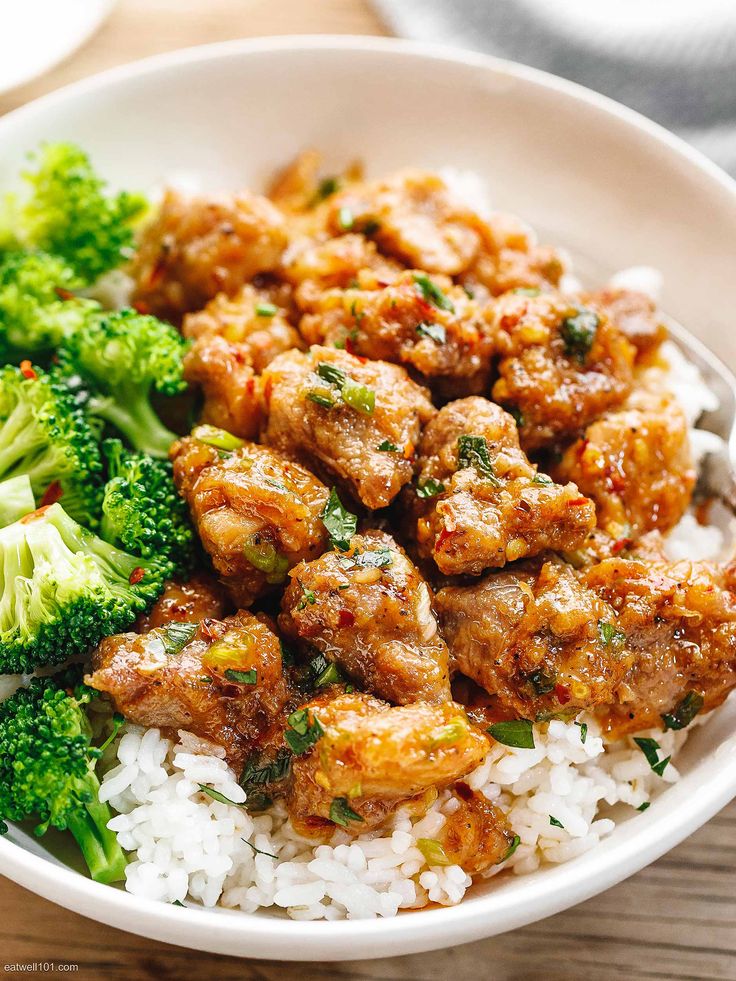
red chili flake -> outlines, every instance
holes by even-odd
[[[150,313],[150,307],[145,301],[141,300],[137,300],[132,303],[133,308],[141,315],[146,315]]]
[[[48,510],[49,505],[44,505],[31,512],[20,519],[20,523],[26,524],[39,518]]]
[[[632,539],[627,537],[623,537],[615,541],[611,547],[612,554],[617,554],[623,550],[627,548],[633,543]]]
[[[37,374],[33,368],[30,360],[26,359],[20,362],[20,371],[26,379],[35,380],[38,378]]]
[[[571,700],[571,694],[568,688],[560,684],[556,684],[554,688],[554,693],[561,705],[563,705]]]
[[[71,291],[66,289],[62,287],[57,286],[54,291],[58,298],[64,301],[68,301],[76,298],[76,294]]]
[[[346,352],[354,356],[357,356],[355,342],[353,338],[347,337],[345,341],[345,348]]]
[[[338,625],[341,627],[349,627],[353,626],[355,622],[355,618],[352,612],[346,609],[341,609],[338,614]]]
[[[129,583],[132,585],[139,583],[143,578],[145,574],[145,569],[141,567],[136,567],[131,573],[129,577]]]
[[[583,496],[575,498],[567,502],[567,507],[576,507],[585,505],[589,503],[589,499]]]
[[[41,499],[41,506],[49,506],[60,500],[63,494],[63,491],[59,481],[55,481],[48,486]]]

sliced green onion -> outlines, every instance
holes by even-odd
[[[447,866],[452,864],[445,851],[441,843],[435,839],[425,838],[420,838],[415,841],[416,846],[422,854],[427,864],[431,866]]]
[[[223,450],[230,451],[243,447],[245,445],[244,440],[222,429],[209,425],[202,425],[194,428],[192,432],[192,436],[202,442],[215,448]]]
[[[255,311],[258,316],[267,317],[271,317],[275,316],[279,309],[274,304],[268,303],[260,303],[255,306]]]
[[[345,797],[339,797],[332,800],[329,815],[331,821],[343,827],[347,827],[349,821],[365,822],[361,816],[351,809]]]
[[[454,313],[454,306],[450,300],[430,278],[425,273],[415,273],[413,278],[423,298],[437,307]]]
[[[375,406],[375,392],[366,386],[358,383],[348,377],[345,381],[343,385],[341,394],[344,402],[355,410],[363,414],[368,415],[373,413]]]
[[[436,323],[423,322],[417,325],[416,331],[421,336],[426,336],[438,344],[444,344],[446,341],[446,330],[444,326]]]

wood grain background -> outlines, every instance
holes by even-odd
[[[0,975],[8,973],[8,965],[44,962],[77,964],[79,981],[169,981],[273,981],[299,977],[300,981],[373,981],[409,978],[419,981],[476,981],[477,977],[503,981],[574,979],[736,979],[736,802],[667,856],[623,884],[567,912],[505,936],[428,954],[372,961],[296,965],[276,961],[258,962],[198,953],[138,938],[67,912],[0,878]],[[384,33],[384,28],[365,0],[122,0],[108,22],[82,50],[47,76],[0,98],[0,114],[67,83],[100,70],[158,52],[195,44],[246,36],[286,33]]]

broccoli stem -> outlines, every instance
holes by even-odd
[[[167,458],[170,446],[177,438],[176,434],[164,426],[145,395],[142,395],[138,388],[131,392],[118,392],[115,398],[93,400],[92,407],[94,413],[119,429],[136,449],[156,458]]]
[[[123,880],[127,859],[117,840],[115,833],[106,828],[112,815],[108,805],[95,800],[71,815],[68,821],[68,827],[76,840],[84,857],[92,877],[96,881],[103,883],[110,883]]]

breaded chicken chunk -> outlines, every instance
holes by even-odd
[[[136,630],[141,633],[167,625],[172,622],[197,623],[205,618],[222,619],[228,606],[226,591],[209,573],[200,570],[185,581],[172,580],[167,583],[162,594],[148,613],[140,616],[136,622]]]
[[[346,551],[333,550],[310,562],[302,562],[291,571],[289,585],[283,597],[279,626],[286,635],[306,647],[315,647],[363,688],[393,703],[404,704],[417,701],[442,702],[450,699],[447,647],[439,633],[433,610],[430,589],[413,564],[390,536],[382,532],[373,531],[352,537]]]
[[[595,523],[594,505],[571,483],[561,486],[536,470],[519,447],[517,428],[513,418],[494,403],[477,396],[453,402],[443,407],[425,428],[418,452],[418,481],[413,491],[404,492],[412,513],[418,514],[417,539],[421,554],[432,558],[444,574],[475,574],[548,549],[571,550],[580,546]]]
[[[425,390],[410,379],[401,367],[379,361],[364,361],[344,351],[322,347],[313,347],[306,353],[294,351],[278,356],[263,373],[267,420],[263,434],[267,443],[334,477],[368,508],[375,509],[387,506],[412,476],[411,456],[419,439],[421,425],[433,415],[434,409]]]
[[[253,439],[258,436],[263,420],[262,384],[255,372],[247,352],[243,345],[232,343],[219,336],[206,336],[198,339],[185,355],[183,363],[185,380],[190,384],[200,387],[204,398],[200,420],[203,424],[215,426],[244,439]]]
[[[273,589],[285,580],[288,570],[302,560],[316,558],[327,546],[327,532],[320,516],[328,496],[328,489],[305,468],[273,449],[236,440],[229,434],[203,427],[172,446],[174,480],[179,491],[188,503],[195,527],[216,571],[238,605],[247,606],[257,597]]]

